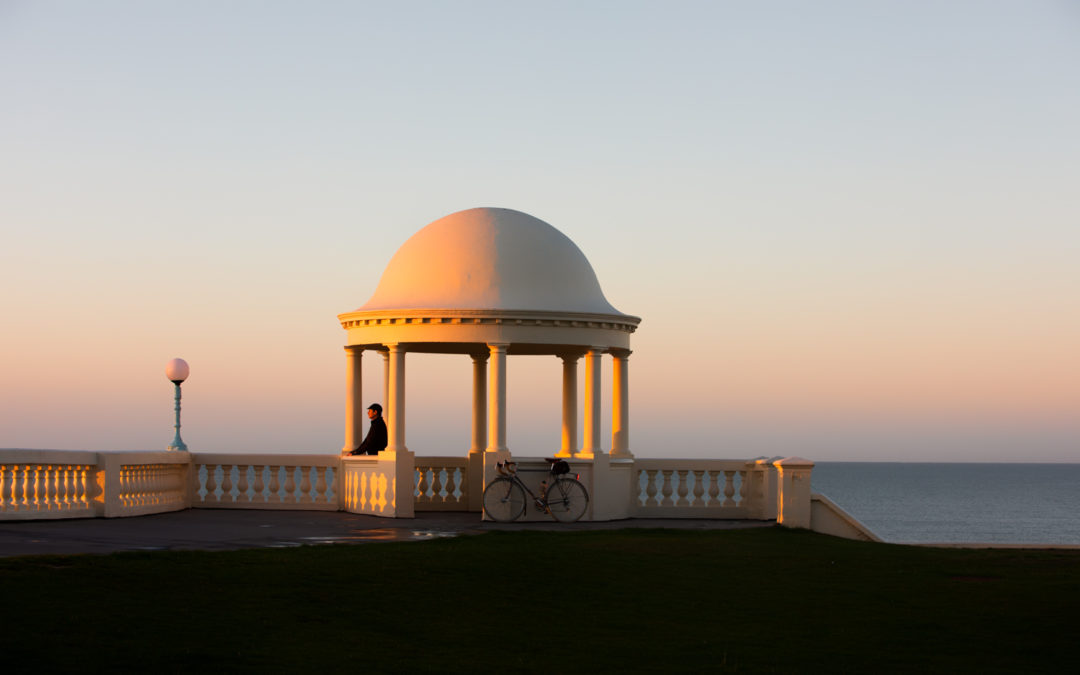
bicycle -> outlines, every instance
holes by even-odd
[[[555,458],[545,458],[550,465],[548,471],[551,478],[550,485],[546,480],[542,482],[539,495],[535,494],[517,475],[516,463],[509,460],[497,464],[496,469],[500,475],[491,481],[484,490],[482,500],[485,513],[497,522],[510,522],[519,518],[526,510],[525,492],[529,494],[538,510],[545,511],[560,522],[575,522],[583,516],[588,506],[588,495],[584,486],[574,477],[569,477],[570,466],[566,461]]]

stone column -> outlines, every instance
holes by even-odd
[[[362,439],[364,412],[365,407],[362,396],[362,368],[361,363],[363,348],[346,347],[346,418],[344,444],[342,452],[347,454],[357,447]]]
[[[487,361],[490,355],[486,353],[472,354],[473,372],[472,437],[472,441],[468,454],[467,479],[468,477],[469,511],[482,511],[482,493],[484,486],[484,465],[483,457],[487,442]]]
[[[386,345],[389,349],[388,354],[389,371],[386,407],[389,416],[387,420],[388,434],[388,451],[402,451],[407,449],[405,443],[405,357],[406,351],[400,344],[394,343]]]
[[[611,457],[616,458],[632,458],[629,441],[629,389],[628,360],[631,353],[630,350],[612,350],[613,362],[612,434]]]
[[[381,403],[384,408],[384,418],[389,414],[389,410],[392,405],[390,397],[390,352],[387,350],[380,353],[383,359],[383,394]]]
[[[488,354],[472,354],[473,372],[472,436],[470,452],[483,452],[487,444],[487,368]]]
[[[563,363],[562,380],[562,435],[561,448],[557,456],[562,457],[570,457],[577,453],[577,411],[578,407],[577,396],[577,366],[581,353],[572,353],[559,356]]]
[[[506,359],[508,343],[492,343],[488,344],[491,360],[489,380],[488,419],[488,452],[507,451],[506,438]]]
[[[592,347],[585,353],[585,385],[584,446],[578,456],[588,458],[604,454],[600,446],[601,379],[601,370],[603,347]]]

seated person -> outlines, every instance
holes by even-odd
[[[368,416],[371,421],[368,433],[359,446],[352,451],[350,455],[376,455],[388,445],[387,427],[382,417],[382,405],[373,402],[368,408]]]

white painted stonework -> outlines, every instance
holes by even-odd
[[[413,517],[416,511],[459,510],[481,512],[483,487],[494,477],[496,462],[513,457],[525,482],[537,492],[547,465],[541,457],[516,457],[507,428],[506,376],[517,355],[547,355],[561,374],[561,387],[551,393],[562,398],[561,443],[548,454],[565,458],[591,498],[584,519],[601,521],[640,517],[774,520],[783,526],[809,528],[852,538],[874,539],[860,523],[809,488],[813,462],[802,458],[706,459],[638,459],[631,448],[630,338],[642,320],[617,310],[608,302],[585,255],[566,235],[539,219],[511,209],[481,208],[458,212],[435,221],[409,238],[390,261],[370,301],[338,317],[346,333],[346,410],[342,455],[262,455],[185,452],[101,453],[0,449],[0,520],[16,519],[126,516],[190,508],[338,510],[387,517]],[[407,446],[406,369],[410,352],[457,354],[472,361],[472,439],[462,439],[462,457],[417,457]],[[376,456],[347,456],[362,438],[368,403],[381,401],[388,430],[388,448]],[[601,438],[601,395],[605,376],[611,377],[611,439]],[[375,367],[384,374],[381,392],[363,394],[363,367]],[[550,519],[529,503],[524,520]],[[577,398],[579,373],[584,377],[584,401]],[[579,428],[583,433],[582,447],[576,447]]]
[[[390,261],[372,298],[357,310],[338,316],[346,333],[347,367],[346,380],[347,402],[344,453],[359,443],[364,410],[368,403],[361,390],[363,352],[374,351],[388,355],[390,362],[384,406],[390,440],[388,451],[407,451],[405,372],[408,352],[459,354],[473,359],[473,428],[467,473],[472,483],[485,483],[492,478],[492,458],[512,455],[513,439],[507,437],[506,377],[515,355],[551,355],[553,367],[562,370],[562,409],[562,446],[551,453],[589,463],[584,471],[592,500],[587,518],[602,519],[628,517],[631,486],[629,379],[630,338],[641,319],[616,310],[606,299],[588,259],[568,237],[549,224],[516,210],[480,207],[452,214],[425,226],[405,242]],[[599,434],[604,356],[612,358],[612,438],[606,448]],[[585,401],[577,402],[578,362],[584,361]],[[575,448],[579,418],[585,433],[583,448]]]
[[[550,225],[528,214],[506,208],[475,208],[451,214],[424,227],[405,242],[389,262],[371,299],[356,311],[422,309],[488,310],[522,310],[621,315],[605,298],[593,269],[580,249],[565,235]]]

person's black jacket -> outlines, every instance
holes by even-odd
[[[387,446],[388,442],[387,428],[382,417],[378,416],[371,420],[369,430],[366,436],[361,443],[351,454],[354,455],[376,455]]]

